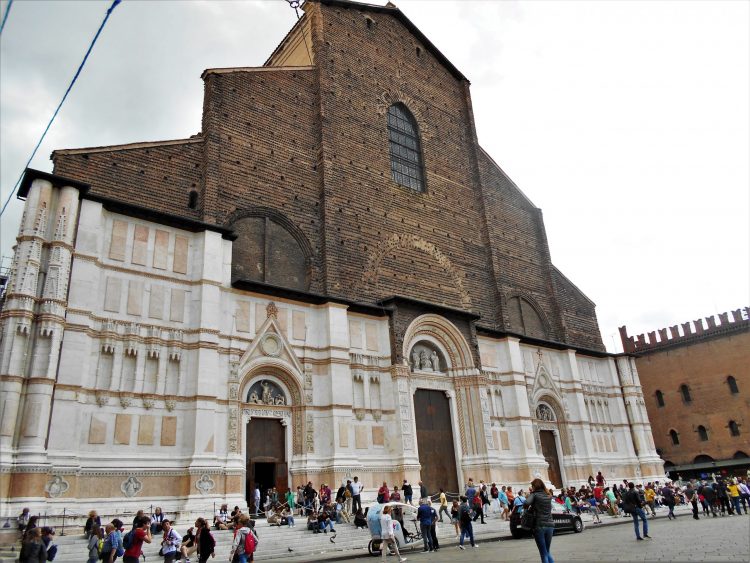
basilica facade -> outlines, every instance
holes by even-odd
[[[522,486],[538,474],[556,486],[581,483],[601,469],[610,479],[660,477],[664,471],[654,445],[633,356],[608,354],[602,344],[593,303],[551,263],[541,212],[477,143],[468,81],[398,9],[337,0],[309,0],[303,16],[261,67],[208,69],[204,73],[205,95],[202,133],[187,139],[55,151],[53,174],[28,169],[18,193],[26,205],[2,311],[0,457],[3,515],[17,512],[20,506],[135,509],[157,503],[172,514],[224,502],[245,505],[253,484],[284,489],[308,482],[332,485],[357,474],[368,496],[383,481],[422,480],[430,491],[459,492],[468,478]]]

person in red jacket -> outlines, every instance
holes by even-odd
[[[147,516],[143,516],[137,521],[137,526],[133,531],[134,536],[130,548],[126,549],[123,558],[123,563],[139,563],[142,552],[143,543],[151,543],[152,537],[150,530],[150,518]]]

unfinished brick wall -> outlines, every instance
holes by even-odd
[[[477,146],[467,80],[393,7],[380,8],[325,0],[306,2],[306,21],[297,27],[310,35],[312,66],[206,70],[202,142],[169,148],[81,155],[58,152],[55,159],[56,173],[91,183],[93,192],[230,227],[242,217],[267,215],[290,232],[309,254],[305,285],[309,291],[371,304],[395,294],[480,314],[479,325],[494,330],[516,330],[504,306],[507,299],[521,295],[539,311],[548,338],[588,348],[603,350],[592,303],[553,270],[541,214]],[[386,112],[392,103],[404,103],[418,123],[427,188],[421,193],[399,185],[391,178]],[[181,203],[195,183],[200,190],[199,207],[194,212]],[[285,60],[283,41],[270,62]],[[298,41],[295,48],[295,62],[303,55]],[[113,173],[112,159],[121,159]]]

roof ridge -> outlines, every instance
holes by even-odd
[[[195,144],[204,142],[203,134],[198,134],[186,139],[180,139],[157,141],[136,142],[123,144],[94,147],[87,147],[68,149],[59,149],[52,152],[52,156],[59,155],[67,155],[87,153],[109,152],[123,150],[130,150],[134,149],[164,146],[170,146],[182,144]]]

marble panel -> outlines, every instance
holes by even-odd
[[[167,269],[169,239],[170,235],[169,232],[156,229],[153,259],[153,267],[157,269]]]
[[[35,437],[39,435],[39,425],[41,413],[41,404],[37,400],[27,405],[25,409],[25,416],[23,422],[22,436],[26,437]]]
[[[133,237],[133,247],[131,261],[134,264],[146,266],[147,262],[147,258],[149,235],[150,230],[147,226],[141,225],[135,225]]]
[[[135,280],[130,280],[128,283],[127,312],[128,315],[141,316],[142,312],[143,288],[143,283]]]
[[[112,224],[111,238],[109,252],[109,258],[113,260],[122,261],[126,260],[125,259],[127,239],[128,223],[124,221],[115,220]]]
[[[104,444],[106,441],[106,431],[107,427],[106,420],[102,417],[96,415],[92,415],[90,425],[88,439],[88,444]]]
[[[154,441],[154,431],[155,417],[150,415],[142,415],[138,417],[139,424],[138,433],[138,445],[153,445]]]
[[[132,416],[127,414],[117,414],[115,422],[114,445],[129,445],[130,443],[131,428],[132,422]]]
[[[235,320],[236,330],[239,332],[250,332],[250,303],[241,301],[236,304]]]
[[[365,333],[366,349],[369,351],[378,351],[378,338],[377,323],[367,322],[365,324]]]
[[[362,321],[358,320],[349,320],[350,342],[350,348],[362,349]]]
[[[294,310],[292,314],[292,338],[296,340],[305,340],[306,334],[306,315],[304,311],[298,311]]]
[[[265,304],[256,303],[255,308],[255,327],[256,333],[267,319],[266,308]]]
[[[380,447],[384,446],[384,426],[372,426],[372,440],[373,446],[380,446]]]
[[[173,271],[176,273],[187,274],[188,254],[188,238],[176,235],[175,240],[174,254],[173,261]]]
[[[104,310],[106,311],[119,313],[122,289],[122,280],[114,277],[107,277],[106,282],[104,305]]]
[[[161,437],[160,446],[173,446],[176,444],[176,440],[177,418],[172,416],[168,417],[162,417]]]
[[[345,448],[349,447],[349,423],[339,423],[339,447]]]
[[[358,449],[366,449],[369,447],[368,440],[368,428],[365,426],[359,425],[355,427],[355,447]]]
[[[186,290],[172,289],[171,292],[170,315],[170,321],[183,322],[184,318],[185,300]]]
[[[151,284],[150,288],[149,305],[149,317],[155,319],[163,320],[164,312],[165,290],[163,286],[156,284]]]

